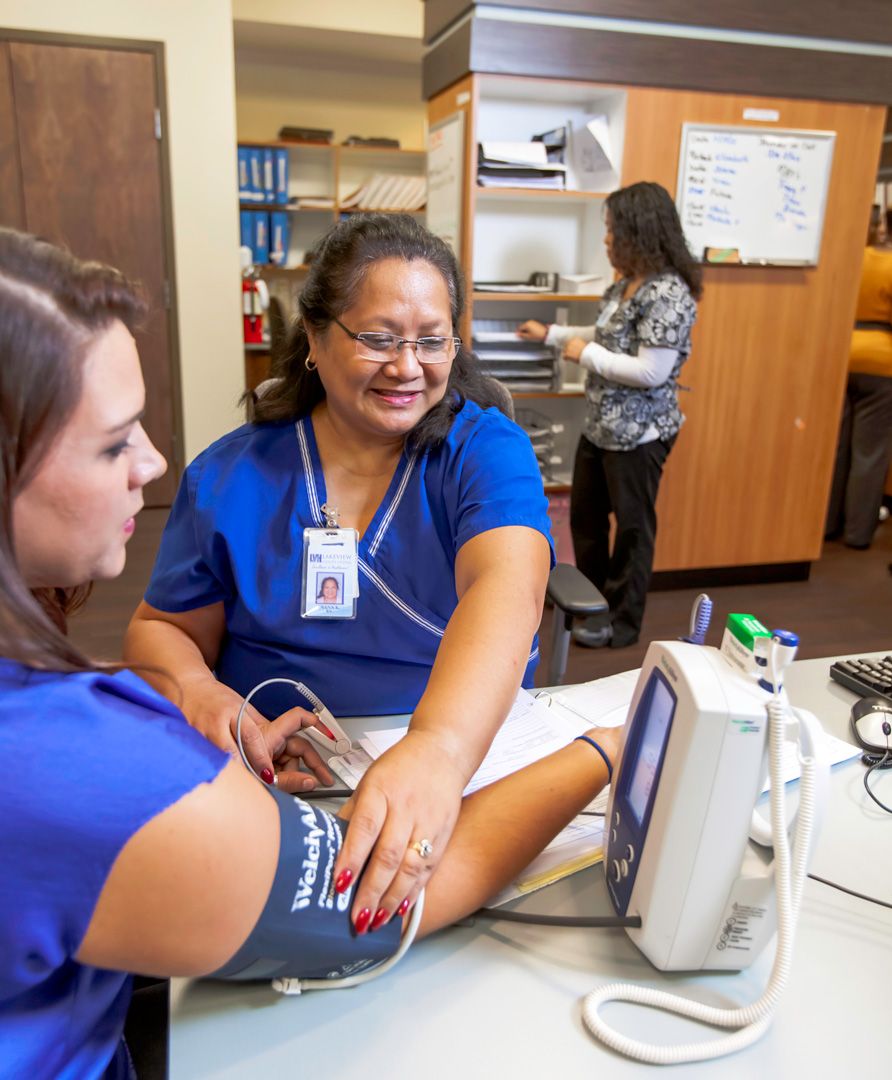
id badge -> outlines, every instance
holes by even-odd
[[[304,547],[302,568],[301,617],[319,619],[352,619],[356,617],[358,594],[358,532],[353,528],[305,528],[304,533]]]

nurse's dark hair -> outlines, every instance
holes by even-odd
[[[693,297],[698,300],[702,294],[702,269],[692,256],[686,242],[677,209],[667,190],[657,182],[639,182],[612,192],[605,201],[605,212],[612,234],[613,260],[615,267],[625,276],[646,276],[670,270],[675,271],[687,285]]]
[[[274,361],[273,374],[277,379],[252,407],[255,422],[290,420],[309,414],[315,405],[324,399],[325,392],[317,371],[306,369],[310,348],[306,326],[321,334],[357,300],[369,270],[382,260],[425,261],[442,275],[449,295],[453,333],[458,334],[464,307],[464,290],[461,272],[451,248],[409,215],[356,214],[336,224],[324,236],[312,253],[307,280],[299,296],[299,316],[292,325],[285,348]],[[453,361],[444,398],[421,419],[407,438],[413,446],[424,451],[444,440],[458,411],[467,398],[485,407],[502,405],[503,396],[481,372],[474,355],[463,344]]]
[[[22,576],[14,550],[12,505],[34,476],[81,399],[83,358],[98,335],[118,319],[132,330],[144,315],[145,307],[139,292],[116,270],[98,263],[81,261],[67,251],[31,235],[0,228],[0,445],[3,449],[0,470],[0,502],[2,517],[0,532],[0,655],[34,668],[59,671],[91,670],[98,667],[66,638],[67,616],[87,598],[90,583],[73,589],[50,588],[30,589]]]

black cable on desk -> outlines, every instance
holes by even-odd
[[[866,895],[834,882],[828,880],[814,874],[808,873],[808,878],[852,896],[887,908],[892,908],[892,903],[873,897]]]
[[[591,917],[573,916],[550,916],[542,914],[503,910],[499,908],[481,908],[474,912],[470,918],[484,918],[496,921],[504,921],[547,926],[589,928],[641,928],[642,922],[639,916],[624,917],[616,916]]]
[[[863,781],[865,789],[870,798],[881,808],[888,813],[892,814],[892,809],[888,805],[881,801],[871,788],[869,782],[869,778],[874,771],[879,769],[881,770],[892,767],[892,750],[887,749],[881,758],[872,761],[865,773],[863,777]],[[867,761],[871,760],[870,755],[864,755],[862,760]]]

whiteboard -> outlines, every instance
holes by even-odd
[[[427,161],[427,228],[451,246],[457,259],[461,258],[460,242],[461,235],[462,184],[464,161],[464,112],[457,112],[432,127],[429,131]]]
[[[741,262],[782,265],[814,265],[818,263],[835,132],[781,130],[756,127],[684,124],[679,165],[677,206],[688,245],[696,258],[703,259],[704,248],[737,249]]]

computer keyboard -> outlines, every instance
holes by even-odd
[[[881,658],[836,661],[831,665],[830,672],[831,678],[862,697],[876,695],[892,699],[892,654]]]

